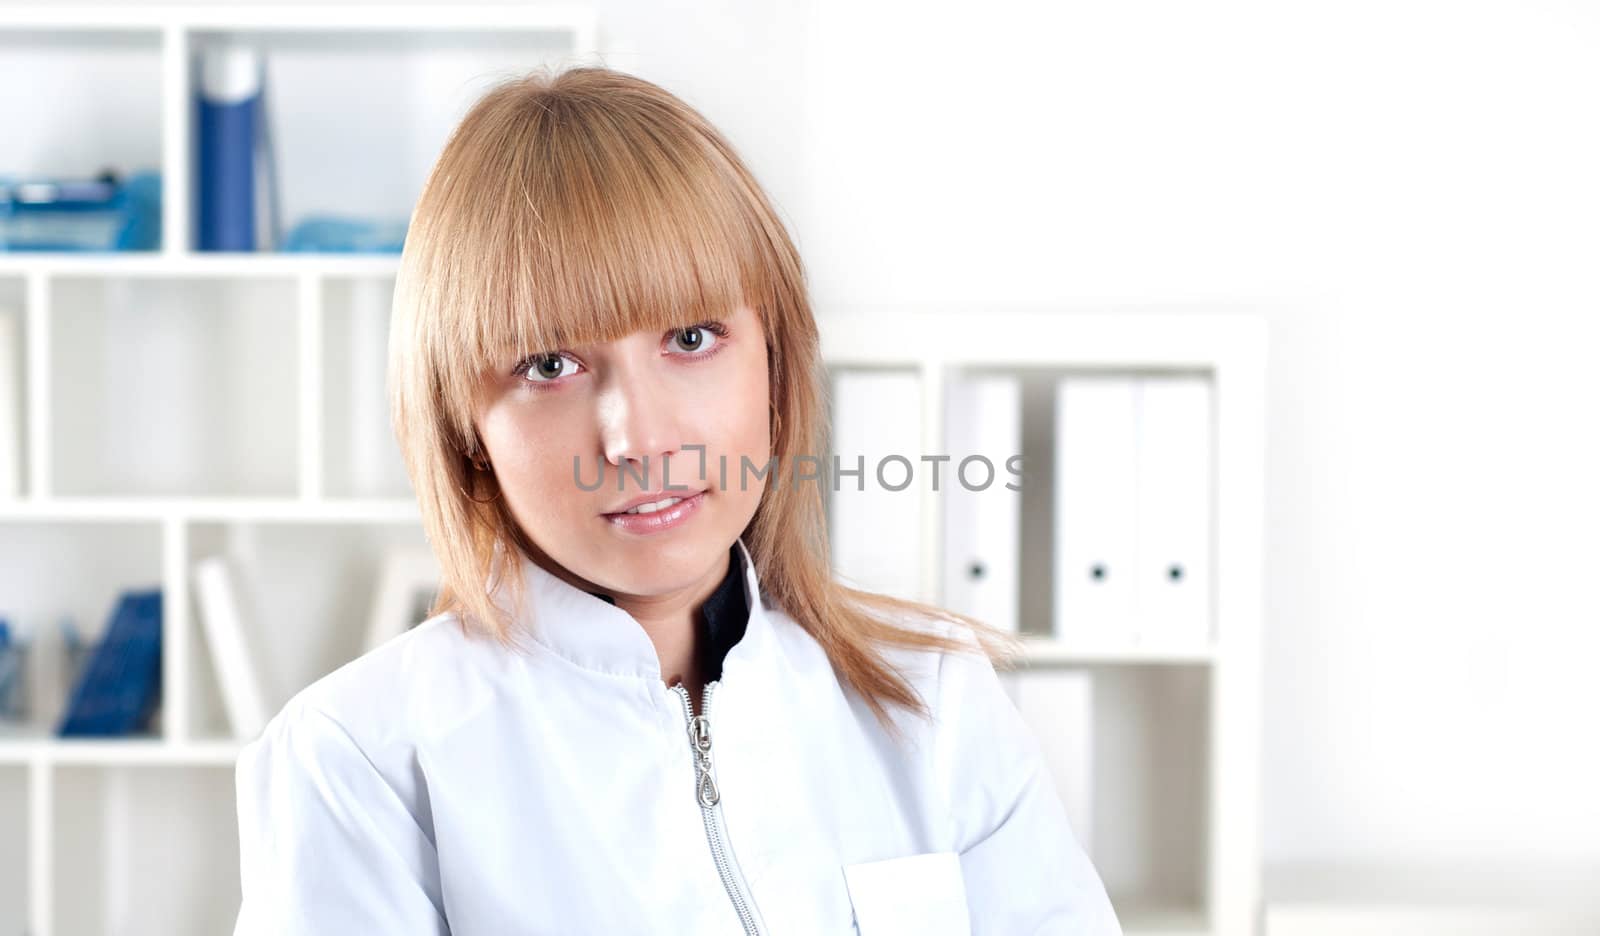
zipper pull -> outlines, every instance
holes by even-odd
[[[690,733],[697,760],[697,770],[700,778],[697,787],[697,796],[700,803],[707,807],[716,805],[721,797],[712,773],[710,723],[708,716],[700,715],[693,718],[690,727]]]

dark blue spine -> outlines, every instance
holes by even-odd
[[[200,99],[198,121],[199,197],[199,250],[252,251],[256,249],[255,155],[262,99],[258,95],[240,102],[220,103]]]

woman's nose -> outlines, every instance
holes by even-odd
[[[652,487],[660,484],[667,457],[679,453],[686,442],[694,442],[683,437],[683,424],[680,419],[681,407],[670,395],[665,387],[645,375],[631,374],[614,380],[601,393],[598,401],[603,450],[607,461],[620,470],[629,462],[628,469],[637,476],[643,476]],[[672,484],[679,484],[680,466],[674,464]]]

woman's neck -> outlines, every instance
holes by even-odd
[[[699,581],[662,595],[638,596],[609,591],[616,606],[624,610],[639,623],[656,648],[663,681],[669,687],[682,683],[689,692],[691,701],[697,712],[703,687],[698,654],[702,637],[700,624],[702,608],[728,574],[732,559],[731,554],[725,554],[724,560],[713,565]]]

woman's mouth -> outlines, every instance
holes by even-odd
[[[681,497],[673,495],[637,505],[625,511],[603,514],[604,518],[615,527],[624,531],[637,534],[651,534],[668,530],[680,525],[697,512],[704,499],[704,491]]]
[[[623,512],[629,514],[649,513],[656,512],[677,503],[681,502],[682,498],[676,497],[671,497],[658,502],[642,504]]]

